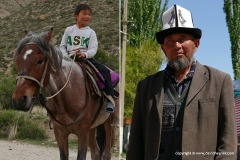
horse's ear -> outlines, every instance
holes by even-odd
[[[44,37],[44,39],[48,42],[50,42],[51,39],[53,34],[53,28],[51,28],[51,29]]]
[[[26,37],[28,35],[28,31],[26,29],[24,32],[24,36],[22,37]]]

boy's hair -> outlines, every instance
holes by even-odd
[[[86,10],[90,10],[88,11],[92,12],[92,9],[90,8],[91,7],[86,4],[78,4],[75,9],[74,11],[74,15],[77,15],[81,12],[79,11]]]

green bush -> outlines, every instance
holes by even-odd
[[[4,72],[0,72],[0,82],[1,80],[4,76]]]
[[[1,110],[0,111],[0,136],[2,138],[7,138],[10,131],[10,129],[11,125],[15,123],[14,121],[16,121],[13,119],[16,119],[15,115],[16,115],[15,113],[11,111],[7,111],[5,112]]]
[[[0,129],[1,127],[0,134],[0,138],[13,138],[24,139],[41,140],[47,138],[45,131],[43,128],[39,127],[39,123],[36,122],[31,119],[27,113],[11,110],[0,110]]]
[[[18,126],[19,130],[19,132],[17,134],[16,138],[23,139],[31,139],[38,140],[45,139],[46,137],[45,131],[43,129],[38,127],[38,124],[34,123],[35,122],[26,119],[26,116],[25,119],[23,119],[19,120]]]
[[[117,71],[119,68],[119,62],[118,62],[119,60],[118,55],[109,55],[105,52],[101,50],[98,50],[97,53],[94,58],[95,59],[100,62],[100,63],[105,65],[111,69]]]
[[[0,106],[5,109],[9,109],[12,108],[12,94],[15,86],[16,80],[16,76],[4,76],[2,75],[0,79]]]
[[[126,75],[125,96],[125,101],[124,116],[127,117],[131,116],[133,108],[135,96],[136,88],[139,81],[143,79],[147,76],[156,73],[159,69],[164,59],[163,60],[163,55],[160,49],[160,45],[155,41],[149,40],[145,41],[144,41],[140,47],[128,47],[127,49],[126,62]]]

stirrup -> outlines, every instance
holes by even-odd
[[[110,113],[114,113],[114,106],[112,102],[108,101],[106,108],[105,107],[106,112]]]

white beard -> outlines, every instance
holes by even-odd
[[[172,61],[169,61],[167,58],[168,64],[169,66],[176,70],[181,70],[186,68],[190,66],[194,60],[194,57],[192,56],[190,57],[186,58],[188,59],[184,58],[179,58]]]

